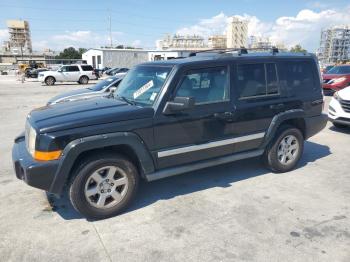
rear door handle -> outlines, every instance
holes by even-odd
[[[280,103],[282,104],[276,104],[270,105],[270,109],[277,109],[275,110],[283,109],[285,107],[284,104]]]

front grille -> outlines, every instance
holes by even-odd
[[[345,112],[350,113],[350,100],[340,100],[340,103],[342,107]]]

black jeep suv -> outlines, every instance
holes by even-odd
[[[188,58],[140,64],[129,71],[113,96],[47,106],[33,110],[28,116],[24,133],[16,138],[13,150],[13,159],[16,176],[32,186],[57,194],[67,191],[74,207],[86,217],[97,219],[116,215],[129,205],[136,193],[140,179],[151,181],[211,166],[261,155],[267,166],[275,172],[285,172],[294,168],[302,155],[304,141],[324,128],[326,124],[326,116],[322,114],[323,100],[319,70],[315,56],[310,54],[296,54],[273,52],[226,51],[193,55]]]

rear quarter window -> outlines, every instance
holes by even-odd
[[[83,71],[93,71],[93,67],[89,65],[82,65],[81,67]]]
[[[315,68],[314,64],[310,61],[284,61],[279,63],[279,76],[280,86],[289,94],[297,94],[301,92],[308,93],[316,89],[316,85]]]

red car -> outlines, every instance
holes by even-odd
[[[336,66],[332,68],[325,74],[323,74],[323,89],[325,93],[325,94],[330,93],[334,93],[334,92],[342,89],[348,86],[350,86],[350,65],[339,65],[341,66]]]

